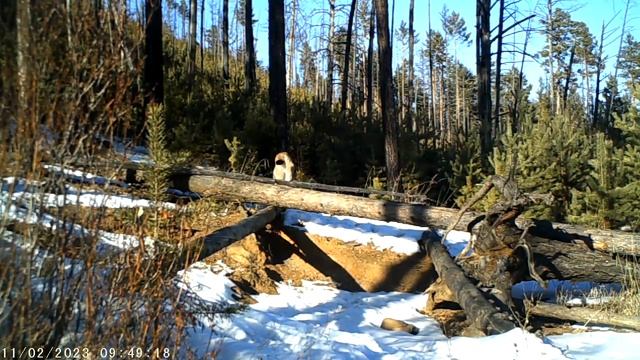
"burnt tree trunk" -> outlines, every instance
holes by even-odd
[[[392,51],[390,43],[390,37],[388,21],[388,5],[387,0],[375,0],[378,40],[379,62],[379,85],[380,101],[382,109],[383,130],[385,135],[385,142],[384,140],[387,177],[387,189],[390,191],[396,191],[401,192],[402,187],[400,176],[400,161],[398,147],[398,125],[395,116],[395,107],[393,95],[392,72]]]
[[[162,7],[161,0],[145,0],[145,7],[146,20],[145,33],[145,56],[144,65],[145,105],[152,103],[162,103],[164,94],[163,89],[163,59],[162,36]]]
[[[481,144],[481,151],[484,157],[491,152],[492,144],[491,93],[491,83],[491,50],[490,27],[490,12],[491,0],[477,0],[476,9],[477,22],[476,51],[478,93],[477,106],[478,117],[480,122]]]
[[[284,0],[269,0],[269,95],[271,107],[271,113],[275,123],[277,124],[277,135],[281,151],[288,151],[288,130],[287,109],[285,55],[285,33]]]

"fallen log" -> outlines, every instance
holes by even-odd
[[[588,228],[583,226],[559,223],[553,223],[548,221],[538,220],[533,220],[533,226],[529,228],[529,233],[536,236],[566,241],[570,241],[581,242],[588,246],[592,249],[614,253],[634,255],[640,255],[640,234],[622,231]],[[516,223],[520,228],[524,227],[521,219],[517,219]]]
[[[475,327],[481,330],[486,334],[490,334],[503,333],[515,328],[515,325],[511,322],[493,306],[486,300],[478,288],[472,284],[459,267],[455,263],[437,237],[425,231],[421,240],[440,277],[455,296],[457,302],[462,308]]]
[[[285,182],[291,187],[328,192],[362,195],[373,195],[384,196],[406,202],[417,202],[422,203],[427,201],[427,196],[418,194],[409,194],[382,190],[345,186],[331,185],[319,183],[296,181],[289,181]],[[171,174],[175,177],[185,177],[196,175],[223,177],[236,180],[241,180],[252,181],[265,184],[282,184],[284,181],[258,176],[249,175],[241,173],[235,173],[222,171],[212,167],[199,167],[177,167],[171,169]],[[88,167],[93,168],[98,167],[104,169],[119,169],[128,171],[127,177],[134,179],[137,171],[144,171],[149,169],[148,165],[131,162],[126,162],[122,163],[109,161],[102,161],[90,165],[83,163],[75,163],[74,165],[80,167]]]
[[[542,302],[533,303],[529,301],[525,301],[525,305],[528,313],[533,315],[551,318],[555,318],[577,322],[587,325],[602,325],[630,329],[640,331],[640,318],[636,317],[620,315],[596,309],[586,308],[568,307],[560,305]]]
[[[274,221],[278,215],[280,211],[277,207],[269,206],[242,220],[235,224],[219,229],[204,237],[183,246],[181,250],[181,258],[185,258],[185,263],[192,263],[203,259],[245,237],[262,229],[268,224]]]
[[[410,204],[392,201],[377,200],[350,195],[330,193],[292,187],[291,184],[274,184],[258,182],[254,180],[241,180],[215,175],[181,175],[173,178],[175,188],[187,190],[222,199],[263,203],[285,208],[294,208],[309,211],[351,216],[387,221],[393,221],[422,226],[428,226],[445,229],[457,219],[458,211],[454,209],[417,204]],[[536,221],[529,231],[531,234],[571,242],[580,242],[593,249],[632,255],[640,255],[640,234],[608,230],[588,229],[570,225]],[[467,211],[453,230],[468,231],[469,226],[480,214]]]

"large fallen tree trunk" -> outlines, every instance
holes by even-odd
[[[211,175],[179,175],[174,177],[174,187],[216,197],[222,199],[263,203],[288,208],[295,208],[308,211],[322,212],[338,215],[347,215],[386,221],[393,221],[422,226],[429,226],[439,228],[447,228],[459,214],[455,209],[372,199],[356,196],[323,192],[297,188],[283,184],[270,184],[253,181],[232,179],[225,176]],[[640,255],[640,234],[617,231],[589,229],[571,225],[537,221],[529,230],[529,234],[572,242],[580,242],[593,249],[632,255]],[[462,216],[461,220],[453,229],[467,232],[469,226],[480,214],[468,212]]]
[[[631,329],[640,331],[640,318],[636,317],[616,314],[600,310],[588,308],[569,308],[561,305],[539,302],[534,304],[528,301],[525,301],[527,312],[533,315],[573,321],[589,325],[603,325]]]
[[[514,324],[506,319],[499,311],[486,300],[478,288],[472,284],[459,267],[455,263],[439,240],[425,232],[421,240],[424,244],[427,252],[436,269],[438,274],[450,290],[454,295],[457,302],[462,308],[467,316],[475,326],[486,334],[504,333],[516,327]]]

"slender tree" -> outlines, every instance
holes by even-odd
[[[411,0],[409,10],[409,63],[408,86],[409,94],[408,96],[409,100],[408,105],[407,120],[410,131],[416,132],[417,128],[412,116],[413,112],[414,92],[414,47],[415,43],[414,24],[414,0]]]
[[[223,76],[225,88],[229,87],[230,72],[229,67],[229,11],[229,0],[223,0],[223,25],[222,33],[223,41],[222,39],[223,51]]]
[[[252,0],[245,0],[245,7],[244,11],[245,21],[245,61],[245,90],[250,96],[254,92],[256,85],[256,56],[254,48],[253,25],[253,13]]]
[[[492,148],[493,141],[492,136],[491,101],[491,96],[490,92],[491,88],[491,50],[490,27],[490,16],[491,0],[477,0],[476,14],[477,20],[477,32],[476,37],[477,51],[476,55],[477,71],[478,96],[477,101],[478,113],[478,117],[480,121],[481,147],[481,151],[484,157],[489,154]]]
[[[330,107],[333,103],[333,84],[334,56],[334,43],[333,39],[335,31],[335,15],[336,11],[335,0],[328,0],[330,11],[330,22],[327,49],[327,101]]]
[[[619,44],[618,53],[616,57],[616,62],[614,67],[614,71],[613,78],[617,80],[618,72],[620,66],[620,62],[621,54],[623,47],[623,41],[624,41],[627,22],[628,11],[630,6],[630,0],[627,0],[626,3],[623,19]],[[605,108],[605,122],[607,125],[612,124],[611,114],[612,102],[617,94],[617,87],[611,88],[612,94],[608,99]]]
[[[164,94],[163,87],[163,67],[162,22],[162,4],[161,0],[145,0],[146,27],[145,28],[145,50],[144,73],[145,95],[145,104],[154,103],[162,103]]]
[[[367,62],[366,67],[367,65],[366,88],[367,95],[366,106],[366,112],[370,121],[373,116],[373,51],[373,47],[375,32],[375,7],[372,0],[372,5],[370,10],[369,21],[369,34],[368,41]]]
[[[189,53],[188,62],[188,76],[192,84],[195,76],[196,58],[196,50],[197,28],[197,0],[190,0],[190,6],[189,23],[190,25],[189,30],[188,55]]]
[[[289,34],[289,60],[287,70],[287,84],[289,88],[293,87],[295,79],[295,67],[296,41],[296,18],[297,14],[298,6],[297,0],[292,0],[291,5],[291,24]]]
[[[272,117],[277,125],[277,134],[280,144],[281,150],[286,151],[288,148],[288,129],[286,87],[285,27],[284,4],[284,0],[269,0],[269,93]]]
[[[504,31],[504,18],[505,4],[504,0],[499,0],[498,34],[497,35],[496,67],[495,74],[495,83],[494,87],[495,91],[495,108],[493,118],[493,135],[496,139],[499,135],[501,106],[500,102],[501,80],[501,73],[503,45]]]
[[[27,119],[28,105],[27,97],[29,78],[29,57],[31,43],[30,39],[31,33],[31,6],[29,1],[18,1],[16,3],[16,55],[17,77],[16,81],[17,99],[17,120],[19,124],[26,124]]]
[[[398,147],[398,126],[395,117],[395,107],[393,98],[392,77],[392,50],[390,46],[390,39],[388,13],[388,5],[387,0],[375,0],[378,41],[379,65],[379,83],[378,83],[382,113],[383,127],[385,139],[385,153],[387,173],[387,188],[390,190],[401,191],[402,188],[400,176],[400,163]]]
[[[344,61],[342,82],[341,89],[341,111],[345,111],[347,102],[348,90],[348,84],[350,61],[351,43],[352,41],[353,25],[356,6],[356,0],[352,0],[351,5],[349,16],[345,49],[345,54]]]
[[[594,127],[601,126],[599,115],[599,98],[600,92],[601,72],[603,65],[603,50],[604,36],[606,27],[604,21],[603,21],[601,29],[601,33],[597,60],[596,79],[594,100],[593,111],[593,123]]]
[[[429,0],[428,3],[428,48],[429,70],[430,97],[429,119],[430,119],[432,129],[436,128],[435,123],[435,101],[434,97],[435,89],[434,73],[433,48],[433,35],[431,23],[431,0]]]
[[[200,19],[200,66],[201,70],[204,70],[204,48],[205,50],[204,41],[204,16],[206,5],[206,0],[202,0],[201,4]]]

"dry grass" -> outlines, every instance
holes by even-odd
[[[191,351],[184,345],[184,330],[196,323],[195,313],[225,311],[205,305],[186,308],[172,274],[183,267],[170,252],[158,251],[152,260],[144,245],[112,256],[101,250],[98,231],[135,235],[139,240],[149,235],[153,224],[136,209],[83,208],[77,205],[54,208],[44,207],[38,199],[46,194],[64,194],[68,179],[45,171],[43,164],[56,164],[67,168],[72,164],[82,163],[86,172],[99,173],[93,165],[99,154],[108,154],[116,136],[139,135],[141,102],[142,28],[127,17],[123,0],[110,2],[98,11],[93,7],[97,2],[59,2],[51,1],[19,2],[30,7],[28,16],[35,26],[7,28],[11,39],[21,39],[11,49],[20,55],[18,61],[7,61],[0,69],[0,97],[0,176],[24,179],[31,185],[33,198],[18,196],[13,187],[4,182],[0,202],[0,344],[16,348],[84,348],[96,358],[101,348],[138,349],[144,354],[151,354],[153,349],[168,350],[171,358],[185,356]],[[178,211],[161,212],[162,239],[180,241],[194,235],[189,230],[218,210],[215,203],[204,202],[198,205],[189,205]],[[104,192],[123,192],[115,187],[92,185],[93,190]],[[101,168],[102,174],[109,175],[120,170]],[[57,230],[42,225],[56,223]],[[83,226],[85,233],[78,232],[76,226]]]

